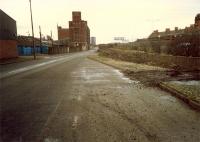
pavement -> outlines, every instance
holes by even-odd
[[[93,54],[93,52],[88,52],[76,53],[46,60],[20,63],[13,65],[1,66],[1,83],[0,87],[1,97],[1,111],[0,115],[1,121],[1,136],[0,141],[5,142],[200,142],[200,112],[193,110],[181,101],[172,96],[168,93],[153,87],[146,87],[137,80],[131,80],[123,75],[120,71],[106,65],[88,59],[87,56]]]
[[[34,58],[33,55],[29,55],[31,56],[19,56],[15,58],[1,59],[0,60],[0,65],[5,65],[18,63],[23,62],[31,61],[32,60],[33,62]],[[36,60],[41,60],[49,58],[56,57],[64,55],[67,53],[63,54],[57,54],[53,55],[45,54],[36,54]],[[70,54],[71,53],[68,53],[66,54]]]
[[[0,64],[0,79],[9,76],[14,75],[18,73],[19,73],[33,69],[44,66],[54,63],[59,63],[68,60],[70,60],[77,57],[83,55],[80,53],[67,53],[69,54],[53,55],[48,55],[40,57],[38,56],[36,60],[33,60],[32,57],[24,57],[26,58],[25,62],[24,60],[21,61],[20,59],[13,59],[13,62],[9,63],[4,64]],[[18,62],[14,62],[14,61],[18,60],[16,61]],[[93,52],[95,51],[90,51]]]

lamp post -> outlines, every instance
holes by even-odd
[[[34,34],[33,20],[32,13],[32,9],[31,0],[29,0],[30,4],[30,8],[31,20],[32,32],[32,36],[33,48],[33,52],[34,60],[36,60],[36,56],[35,47]]]

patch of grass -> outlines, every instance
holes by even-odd
[[[115,60],[111,58],[106,57],[97,55],[92,55],[87,58],[89,58],[100,62],[114,67],[123,71],[128,71],[126,70],[134,72],[149,71],[164,71],[167,69],[159,67],[155,66],[145,65],[147,64],[141,64],[130,62],[123,61],[119,60]]]
[[[190,85],[178,84],[169,82],[165,82],[164,84],[169,87],[176,90],[182,94],[189,99],[194,101],[198,103],[200,103],[200,86],[198,85]]]

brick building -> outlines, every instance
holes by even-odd
[[[189,26],[184,28],[185,29],[179,29],[176,26],[174,30],[170,30],[169,28],[166,28],[166,30],[162,32],[160,32],[157,30],[152,33],[151,34],[148,38],[153,50],[156,50],[156,52],[163,53],[168,53],[173,55],[188,56],[200,57],[200,14],[197,14],[195,18],[194,23]]]
[[[152,33],[151,34],[149,37],[150,40],[167,40],[171,41],[169,40],[174,40],[176,37],[181,36],[187,33],[192,33],[193,30],[200,30],[200,14],[197,14],[195,18],[195,23],[190,25],[189,27],[185,27],[185,29],[180,29],[177,27],[176,26],[174,30],[170,30],[169,28],[166,28],[166,30],[162,32],[160,32],[157,30],[156,30]]]
[[[11,58],[18,57],[17,47],[17,43],[16,39],[17,35],[16,21],[13,19],[0,9],[0,59],[6,59]]]
[[[200,29],[200,13],[196,15],[195,20],[195,27]]]
[[[94,46],[96,45],[96,37],[91,37],[91,38],[90,42],[91,40],[90,44]]]
[[[59,26],[58,27],[58,40],[62,41],[65,40],[69,40],[71,44],[72,47],[78,47],[81,49],[79,50],[84,50],[89,49],[90,41],[90,30],[87,24],[87,21],[82,20],[81,17],[81,12],[77,11],[73,11],[75,12],[72,12],[72,21],[69,21],[69,28],[63,28]]]
[[[174,40],[176,36],[182,36],[180,35],[184,34],[184,30],[182,29],[178,29],[178,27],[174,27],[176,28],[173,30],[168,29],[170,28],[166,28],[166,30],[162,32],[160,32],[157,30],[154,31],[149,37],[149,39],[154,40],[160,40],[158,39],[165,40]]]

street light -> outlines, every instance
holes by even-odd
[[[32,38],[33,42],[32,40],[33,44],[33,52],[34,60],[36,60],[36,56],[35,47],[34,34],[33,20],[32,13],[32,9],[31,0],[29,0],[30,4],[30,9],[31,19],[32,33]]]

